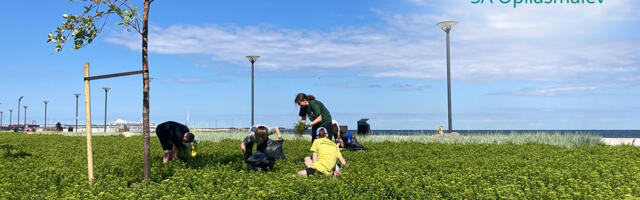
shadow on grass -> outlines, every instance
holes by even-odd
[[[18,150],[11,150],[14,149],[13,145],[5,144],[1,145],[0,144],[0,148],[5,149],[4,156],[6,158],[23,158],[27,156],[32,156],[32,154],[30,153],[25,152],[21,150],[17,151]]]

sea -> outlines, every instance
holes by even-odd
[[[585,134],[596,135],[600,136],[604,138],[640,138],[640,130],[453,130],[453,132],[457,132],[463,135],[495,134],[520,134],[535,133],[542,132],[552,134]],[[437,132],[434,130],[371,130],[370,135],[409,135],[430,134],[434,134]],[[357,133],[357,130],[349,130],[350,133]],[[290,129],[283,132],[289,132],[294,131]]]

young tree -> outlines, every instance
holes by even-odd
[[[148,17],[150,5],[154,0],[143,0],[143,5],[142,20],[138,12],[138,7],[134,6],[130,0],[68,0],[72,2],[80,2],[85,4],[84,10],[80,15],[72,14],[62,14],[64,20],[61,26],[56,28],[55,32],[49,33],[47,42],[52,42],[56,43],[55,51],[58,52],[62,49],[66,41],[73,39],[74,43],[73,49],[79,49],[89,44],[97,37],[108,20],[109,16],[115,15],[120,19],[115,25],[125,27],[127,31],[134,30],[142,36],[142,59],[143,81],[143,122],[144,168],[143,176],[145,180],[150,180],[150,137],[149,114],[149,81],[148,58]]]

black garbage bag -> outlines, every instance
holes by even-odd
[[[350,151],[368,151],[368,149],[362,145],[354,138],[355,139],[351,139],[347,142],[345,142],[345,149],[349,150]]]
[[[247,159],[246,162],[249,168],[253,170],[261,170],[264,172],[266,172],[272,169],[275,163],[276,159],[272,156],[258,151]]]
[[[283,151],[282,145],[284,140],[282,139],[278,140],[267,140],[267,146],[264,153],[265,153],[277,159],[281,159],[286,160],[286,157]]]

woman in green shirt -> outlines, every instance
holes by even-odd
[[[315,97],[311,95],[307,95],[303,93],[299,93],[296,97],[294,101],[296,104],[300,106],[299,116],[301,117],[301,122],[305,123],[308,115],[311,121],[309,125],[312,127],[312,133],[315,133],[319,127],[324,127],[329,133],[333,133],[333,127],[331,123],[332,121],[330,113],[323,103],[315,99]],[[312,134],[312,143],[316,138],[316,134]],[[331,136],[329,139],[332,140]]]

